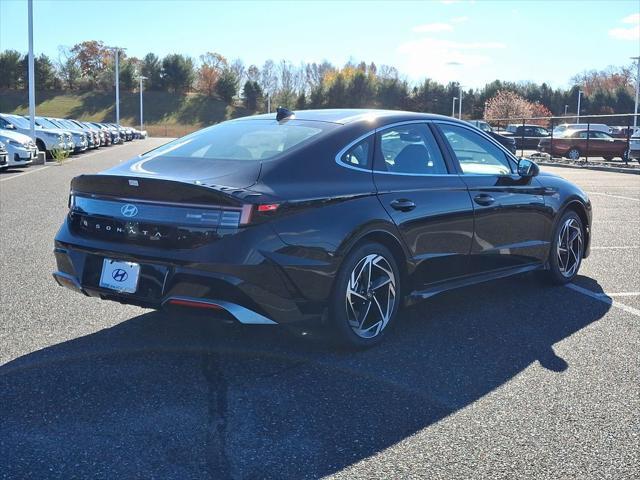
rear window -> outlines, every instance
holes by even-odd
[[[336,125],[317,122],[291,123],[293,122],[279,123],[274,120],[244,120],[233,122],[225,122],[191,134],[173,141],[149,152],[145,156],[159,156],[181,158],[196,158],[200,159],[254,161],[267,160],[275,157],[295,147],[302,145],[326,130]]]

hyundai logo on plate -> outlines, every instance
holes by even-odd
[[[123,216],[128,217],[133,217],[137,215],[138,213],[138,209],[135,205],[131,204],[126,204],[121,207],[121,212]]]
[[[122,269],[118,268],[119,269],[115,269],[112,273],[112,277],[115,281],[120,282],[124,282],[128,277],[128,275],[126,271]]]

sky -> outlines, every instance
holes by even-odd
[[[640,0],[446,0],[402,1],[264,1],[84,0],[34,0],[34,51],[58,59],[59,46],[71,46],[85,40],[101,40],[109,45],[127,47],[127,55],[141,57],[151,51],[161,57],[170,53],[182,53],[196,58],[207,51],[218,52],[230,59],[240,58],[247,64],[262,65],[266,59],[312,62],[327,60],[337,65],[362,61],[394,66],[413,84],[427,77],[443,82],[458,81],[468,88],[477,88],[493,80],[546,82],[555,87],[567,87],[572,76],[582,71],[631,64],[630,57],[640,55]],[[0,50],[13,49],[27,53],[27,0],[0,0]]]

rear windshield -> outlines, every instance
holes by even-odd
[[[145,156],[159,156],[181,158],[196,158],[218,160],[232,160],[251,161],[268,160],[308,141],[322,132],[335,126],[329,123],[315,122],[278,123],[274,120],[244,120],[233,122],[225,122],[199,131],[173,141],[149,152]]]

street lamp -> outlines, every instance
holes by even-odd
[[[640,89],[640,57],[631,57],[631,59],[636,61],[637,65],[636,89],[635,94],[634,120],[634,133],[637,126],[638,114],[639,99]]]
[[[36,142],[35,131],[35,86],[34,63],[33,40],[33,0],[28,0],[28,78],[29,104],[30,135],[33,141]]]
[[[462,89],[463,87],[460,83],[459,88],[459,95],[458,110],[459,114],[457,118],[462,119],[462,107],[463,95],[463,91]]]
[[[580,117],[581,95],[582,96],[584,92],[580,90],[578,91],[577,110],[577,116],[576,123],[579,123]]]
[[[145,79],[149,78],[142,75],[140,75],[139,78],[139,83],[140,105],[140,129],[142,132],[143,128],[143,80],[147,80]]]
[[[564,114],[566,116],[568,112],[568,106],[570,105],[565,105]]]
[[[116,124],[120,124],[119,120],[120,116],[119,107],[119,52],[126,50],[126,48],[116,47],[106,47],[106,49],[113,51],[115,56],[115,95],[116,117]]]
[[[457,97],[453,97],[452,106],[452,117],[455,118],[455,114],[456,100],[459,98]]]

